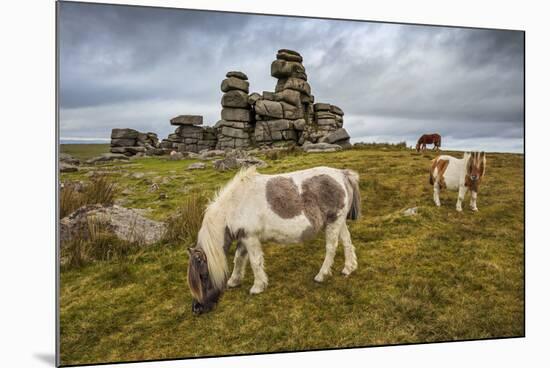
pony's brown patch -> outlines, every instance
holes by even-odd
[[[281,218],[288,219],[298,216],[302,213],[303,207],[298,188],[292,179],[283,177],[274,177],[276,178],[269,179],[266,185],[266,198],[272,210]]]
[[[436,179],[441,189],[446,187],[444,178],[444,174],[449,164],[449,160],[446,160],[437,158],[432,161],[432,165],[430,173],[430,184],[434,184]]]
[[[345,205],[345,193],[343,189],[336,180],[326,174],[322,174],[306,179],[302,184],[302,197],[304,213],[312,225],[315,230],[319,230],[323,228],[328,224],[334,222],[337,218],[338,213]]]
[[[336,221],[339,212],[345,205],[345,192],[341,185],[334,179],[328,175],[322,174],[304,180],[302,184],[302,194],[300,195],[298,188],[292,179],[281,177],[272,178],[267,182],[266,189],[266,198],[272,210],[281,218],[288,219],[298,216],[303,213],[310,222],[312,226],[303,231],[302,239],[312,238],[317,232],[328,224]]]

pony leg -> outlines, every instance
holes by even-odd
[[[435,180],[434,185],[433,199],[435,203],[436,206],[439,207],[441,206],[440,201],[439,195],[440,191],[440,186],[436,178],[435,177],[434,182]]]
[[[470,206],[471,210],[476,211],[478,211],[477,204],[477,192],[472,191],[471,194],[470,202]]]
[[[245,274],[246,266],[248,259],[248,253],[246,247],[239,241],[237,245],[234,261],[234,266],[232,274],[230,278],[227,283],[227,287],[236,287],[240,285]]]
[[[343,244],[345,257],[345,265],[341,273],[346,276],[350,275],[353,271],[357,269],[357,259],[354,247],[352,243],[349,231],[345,222],[340,231],[339,237]]]
[[[314,280],[318,282],[323,282],[326,276],[331,274],[331,269],[333,262],[338,243],[338,237],[340,230],[341,224],[332,224],[327,226],[326,231],[326,253],[324,261],[319,272],[315,277]]]
[[[462,210],[462,202],[464,199],[467,189],[465,186],[461,185],[459,188],[458,199],[457,198],[456,209],[459,212],[463,211]]]
[[[264,259],[260,241],[256,238],[247,238],[242,240],[248,252],[251,266],[254,276],[254,283],[250,291],[251,294],[258,294],[264,291],[268,283],[268,279],[267,275],[264,270]]]

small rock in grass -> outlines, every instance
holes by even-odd
[[[204,169],[206,168],[206,164],[202,162],[196,162],[198,163],[194,163],[188,166],[187,169],[188,170]]]
[[[403,214],[405,216],[413,216],[417,215],[418,211],[418,207],[413,207],[404,211]]]

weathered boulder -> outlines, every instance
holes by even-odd
[[[175,117],[170,120],[171,125],[179,125],[183,126],[188,125],[192,126],[195,125],[202,125],[203,123],[203,116],[197,115],[178,115],[180,116]]]
[[[137,139],[139,133],[137,130],[126,128],[121,129],[119,128],[113,128],[112,131],[111,135],[111,139],[118,139],[122,138]]]
[[[221,116],[222,120],[231,121],[240,121],[247,122],[251,121],[250,110],[246,109],[234,108],[223,108],[221,112]]]
[[[165,153],[162,148],[149,148],[151,149],[147,149],[147,152],[146,150],[145,155],[150,156],[159,156],[164,154]]]
[[[339,146],[340,145],[325,143],[313,143],[305,142],[302,147],[303,150],[308,153],[321,152],[332,152],[339,151],[343,148]]]
[[[98,156],[90,159],[86,161],[86,163],[91,164],[99,163],[104,162],[120,160],[129,160],[129,159],[126,155],[118,153],[105,153]]]
[[[262,99],[262,96],[259,94],[255,92],[253,93],[251,93],[248,98],[248,104],[250,105],[254,105],[258,100]]]
[[[350,136],[344,128],[340,128],[330,133],[326,136],[328,142],[332,144],[333,143],[344,140],[349,140]]]
[[[285,90],[275,93],[274,96],[277,101],[282,101],[297,107],[302,105],[301,97],[301,93],[298,91],[290,89],[285,89]]]
[[[263,99],[271,101],[278,101],[278,99],[276,97],[276,93],[274,92],[267,91],[263,91],[262,94]]]
[[[241,138],[245,139],[249,138],[249,134],[245,131],[243,129],[239,129],[226,126],[225,126],[221,128],[221,133],[225,136],[237,138]]]
[[[315,103],[314,106],[314,110],[317,111],[330,111],[331,107],[331,105],[326,103]]]
[[[137,146],[134,146],[130,147],[125,147],[126,151],[132,154],[145,153],[147,149],[145,147]]]
[[[75,158],[69,154],[65,153],[60,153],[58,158],[60,162],[61,162],[72,165],[78,165],[80,164],[80,160],[76,158]]]
[[[302,56],[295,52],[291,53],[285,50],[279,50],[276,56],[277,59],[289,61],[300,62],[300,64],[303,60]]]
[[[190,164],[187,168],[187,170],[191,170],[204,169],[206,168],[206,164],[201,162],[197,162],[197,163]]]
[[[116,235],[119,239],[130,242],[145,245],[149,245],[159,241],[162,237],[165,231],[165,225],[161,222],[151,220],[141,215],[138,210],[122,207],[117,205],[107,206],[97,204],[82,207],[60,220],[60,236],[62,245],[74,238],[82,238],[86,239],[90,237],[90,223],[99,223],[108,231]]]
[[[273,61],[271,65],[271,75],[276,78],[287,78],[291,77],[295,73],[305,73],[305,69],[303,65],[299,62],[289,61],[277,59],[277,60]]]
[[[305,129],[306,123],[305,119],[298,119],[293,122],[294,129],[298,131],[302,131]]]
[[[219,156],[223,156],[225,155],[225,151],[223,150],[203,150],[205,151],[201,151],[199,154],[201,160],[206,160],[215,157]]]
[[[248,78],[246,74],[242,72],[238,71],[230,71],[226,73],[226,77],[228,78],[233,77],[244,80],[248,80]]]
[[[333,113],[338,115],[343,116],[344,114],[343,110],[338,107],[339,106],[331,105],[330,110]]]
[[[59,169],[61,173],[74,172],[78,171],[78,167],[74,165],[70,164],[66,162],[61,161],[59,164]]]
[[[234,150],[227,153],[225,159],[215,160],[213,163],[215,169],[219,171],[224,171],[238,168],[243,167],[255,166],[260,168],[267,167],[267,164],[262,160],[250,155],[246,151],[240,150]]]
[[[133,146],[136,144],[136,140],[135,138],[129,139],[131,138],[118,138],[116,139],[111,139],[111,146],[114,147],[124,147]]]
[[[229,107],[244,108],[248,107],[249,103],[248,102],[249,98],[248,94],[242,91],[238,90],[232,90],[222,95],[221,105],[224,107]]]
[[[317,124],[321,126],[325,125],[326,126],[331,126],[336,127],[338,124],[336,120],[334,119],[318,119],[317,122]]]
[[[296,106],[289,104],[285,102],[281,102],[281,106],[283,107],[283,117],[286,119],[294,120],[304,118],[304,111],[301,106]]]
[[[243,91],[247,93],[249,92],[249,83],[245,80],[240,79],[235,77],[230,77],[228,78],[223,80],[221,85],[221,89],[223,92],[227,92],[233,90],[239,90]]]
[[[197,140],[202,138],[203,136],[204,130],[202,127],[194,126],[182,125],[184,126],[179,126],[175,131],[175,136],[169,135],[169,138],[176,140],[174,141],[179,141],[179,138],[192,138]]]
[[[311,88],[308,82],[302,79],[298,78],[291,78],[284,79],[279,79],[275,88],[275,92],[280,92],[286,89],[290,89],[298,91],[305,94],[310,95],[311,93]]]
[[[185,156],[182,152],[176,151],[172,151],[171,153],[170,151],[169,159],[172,160],[182,160]]]
[[[283,118],[283,108],[280,102],[271,101],[267,100],[260,100],[256,102],[254,109],[257,115],[259,115],[274,118],[279,118],[277,119]]]

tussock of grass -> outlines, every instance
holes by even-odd
[[[164,236],[164,241],[170,243],[185,243],[189,245],[194,245],[196,241],[196,237],[201,225],[204,212],[208,200],[205,194],[201,192],[194,192],[184,199],[181,205],[167,220],[167,229]]]
[[[338,247],[332,276],[322,285],[312,281],[324,258],[324,237],[298,245],[264,244],[265,264],[270,283],[264,294],[249,296],[253,278],[249,266],[241,287],[227,291],[213,312],[197,317],[191,314],[191,298],[185,279],[188,258],[184,247],[161,244],[145,248],[128,256],[86,264],[79,268],[67,268],[61,272],[61,359],[63,364],[91,363],[105,361],[152,359],[243,353],[513,336],[524,335],[523,243],[524,239],[523,155],[489,154],[487,173],[478,198],[479,213],[455,211],[456,192],[444,191],[441,196],[442,208],[436,208],[432,201],[432,191],[428,183],[428,167],[436,152],[417,153],[408,149],[375,146],[338,152],[287,156],[269,162],[270,166],[259,171],[270,174],[303,169],[320,165],[352,169],[359,173],[363,215],[359,221],[348,223],[358,260],[358,270],[347,278],[339,275],[344,263],[342,247]],[[101,164],[101,170],[112,170],[117,185],[133,192],[124,197],[129,207],[151,208],[151,217],[172,222],[171,242],[184,245],[196,232],[200,223],[186,218],[198,218],[203,209],[201,200],[194,198],[199,191],[208,197],[234,175],[235,171],[220,173],[211,168],[190,172],[184,169],[194,160],[170,161],[158,157],[129,162]],[[144,172],[147,178],[171,178],[158,189],[168,194],[167,200],[158,200],[158,192],[149,193],[149,186],[130,176],[135,172]],[[85,171],[62,174],[62,179],[89,181]],[[418,216],[402,217],[402,210],[418,206]],[[444,152],[461,158],[462,152]],[[227,263],[232,264],[233,246]]]
[[[109,229],[108,225],[96,218],[89,218],[87,222],[87,230],[81,233],[82,236],[74,238],[69,241],[62,244],[61,251],[61,258],[64,269],[81,267],[92,261],[108,261],[123,258],[130,254],[135,253],[144,243],[138,239],[132,242],[121,240]]]
[[[63,218],[82,206],[92,204],[100,204],[109,205],[114,202],[116,185],[111,180],[105,176],[100,176],[90,181],[90,183],[80,188],[73,183],[66,183],[61,190],[60,197],[60,218]]]
[[[293,157],[297,156],[304,155],[304,151],[295,145],[290,145],[281,149],[276,149],[270,150],[265,153],[265,158],[269,160],[273,160],[274,161],[283,159],[286,157]]]

